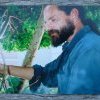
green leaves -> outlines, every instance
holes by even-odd
[[[40,46],[43,47],[47,47],[51,45],[51,39],[47,32],[44,32],[44,33]]]
[[[100,6],[87,6],[89,7],[85,7],[86,11],[86,17],[90,19],[95,22],[100,32]]]
[[[6,34],[4,39],[1,40],[1,42],[3,46],[4,49],[8,51],[13,51],[11,50],[16,51],[22,51],[28,49],[30,43],[33,37],[34,31],[36,26],[38,15],[38,13],[36,17],[35,15],[40,11],[36,12],[34,11],[35,13],[31,15],[31,7],[25,7],[21,6],[23,7],[13,6],[8,6],[8,15],[11,16],[15,17],[17,19],[15,20],[16,19],[11,19],[11,23],[16,29],[15,31],[13,28],[14,32],[13,32],[9,29],[7,29],[5,34]],[[20,23],[20,19],[22,22],[23,23]],[[33,20],[32,18],[33,16]],[[37,20],[34,20],[35,19]]]
[[[13,77],[8,77],[8,79],[7,79],[10,87],[4,92],[9,93],[18,93],[18,89],[20,89],[18,87],[20,83],[21,85],[21,79],[16,77],[15,77],[11,76]]]
[[[35,7],[31,6],[9,6],[7,7],[8,11],[8,15],[11,16],[15,17],[17,18],[10,20],[12,21],[12,25],[17,29],[15,30],[14,31],[14,32],[9,29],[7,29],[6,33],[4,34],[6,34],[4,39],[1,40],[2,45],[5,50],[10,51],[20,51],[27,50],[29,46],[29,45],[34,37],[33,36],[34,33],[36,28],[37,23],[41,10],[41,6],[33,6]],[[40,48],[41,47],[47,47],[51,44],[51,40],[46,31],[41,42]],[[20,21],[21,19],[21,23]]]

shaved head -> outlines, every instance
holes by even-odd
[[[58,6],[56,5],[47,5],[44,10],[44,12],[47,11],[45,12],[50,11],[51,11],[55,9],[58,9]]]

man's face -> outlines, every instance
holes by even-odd
[[[53,46],[56,46],[54,47],[58,46],[64,42],[67,41],[68,38],[73,34],[74,30],[75,27],[73,23],[70,19],[70,16],[65,14],[65,12],[60,10],[58,10],[57,6],[50,6],[52,7],[49,6],[47,7],[46,7],[44,11],[44,15],[45,27],[52,39],[52,42]]]

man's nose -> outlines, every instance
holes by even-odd
[[[46,30],[50,30],[54,29],[54,24],[49,22],[49,23],[46,24]]]

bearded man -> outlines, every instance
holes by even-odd
[[[96,29],[94,24],[93,23],[94,26],[88,25],[89,23],[85,20],[84,19],[84,13],[82,9],[84,8],[80,7],[65,7],[66,9],[65,11],[63,8],[56,5],[47,5],[44,10],[44,25],[46,30],[50,36],[52,40],[52,44],[55,48],[56,47],[62,44],[63,44],[63,51],[58,57],[58,58],[53,61],[49,63],[44,67],[40,65],[35,65],[34,64],[32,68],[28,67],[30,68],[19,67],[11,65],[7,65],[8,69],[7,67],[6,73],[11,75],[20,77],[29,80],[30,88],[32,91],[36,91],[42,82],[45,86],[50,87],[58,87],[58,93],[61,94],[99,94],[100,92],[100,43],[100,36],[96,33]],[[0,73],[3,73],[2,63],[0,66]]]

